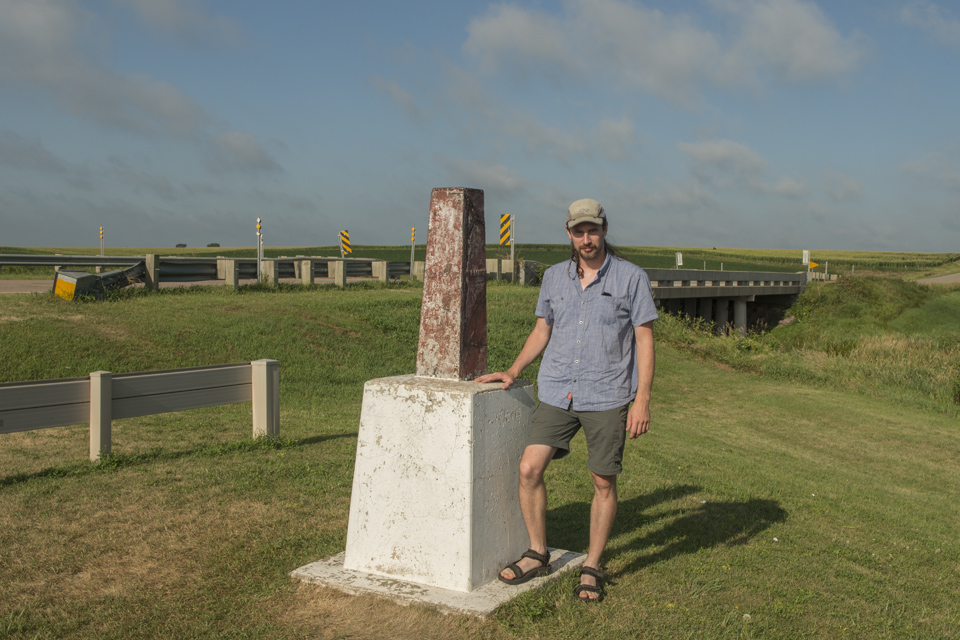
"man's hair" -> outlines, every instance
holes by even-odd
[[[578,278],[584,278],[584,273],[580,261],[580,256],[572,240],[570,243],[571,251],[571,259],[576,266]],[[619,253],[615,246],[608,242],[604,239],[604,245],[605,251],[611,255],[611,256],[619,258]],[[607,225],[605,221],[602,228],[606,231]]]

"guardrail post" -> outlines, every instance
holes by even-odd
[[[235,288],[239,286],[239,261],[233,259],[222,260],[223,264],[224,276],[225,284]]]
[[[263,277],[266,284],[270,286],[277,286],[277,261],[270,259],[264,259],[262,262]]]
[[[515,260],[507,259],[503,259],[501,262],[501,277],[507,279],[511,282],[516,282],[516,267]]]
[[[159,256],[156,254],[145,254],[145,287],[152,290],[157,290],[159,287]]]
[[[375,261],[371,263],[372,276],[382,282],[388,282],[388,266],[386,261]]]
[[[486,269],[487,277],[490,278],[492,277],[497,280],[500,280],[501,275],[500,266],[500,260],[495,258],[491,259],[486,259]]]
[[[90,396],[89,400],[90,414],[89,422],[90,434],[90,448],[89,453],[91,461],[97,461],[101,455],[109,454],[111,450],[112,394],[112,373],[107,371],[99,371],[90,373]]]
[[[333,280],[335,285],[341,288],[344,288],[346,284],[346,263],[342,260],[332,260],[328,262],[328,274]]]
[[[314,284],[314,274],[313,261],[308,259],[300,261],[300,270],[301,284],[310,285]]]
[[[253,437],[268,436],[274,437],[279,435],[279,362],[275,360],[263,359],[251,362],[252,372],[252,403]]]

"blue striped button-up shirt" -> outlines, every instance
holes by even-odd
[[[553,329],[541,363],[538,379],[538,392],[540,401],[560,408],[581,411],[601,411],[623,406],[635,398],[638,382],[634,328],[658,317],[648,277],[642,269],[631,263],[608,255],[595,280],[582,290],[576,271],[575,263],[568,261],[549,267],[544,275],[536,311]]]

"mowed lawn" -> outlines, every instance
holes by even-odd
[[[289,571],[344,549],[363,381],[414,371],[421,290],[415,286],[364,285],[346,288],[210,289],[133,292],[104,303],[67,303],[45,295],[5,296],[0,303],[0,381],[79,376],[100,369],[121,372],[274,358],[281,362],[281,439],[252,441],[249,405],[237,405],[114,422],[114,454],[98,464],[87,463],[88,433],[84,425],[0,436],[0,638],[960,638],[960,427],[956,418],[867,394],[772,380],[705,361],[661,342],[659,346],[651,433],[628,445],[618,519],[605,562],[613,581],[601,606],[586,606],[572,599],[573,575],[511,602],[487,620],[474,620],[293,583]],[[550,545],[584,552],[591,492],[581,436],[571,455],[548,470]],[[491,368],[508,367],[532,325],[537,290],[494,284],[488,290]]]

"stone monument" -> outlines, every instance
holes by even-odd
[[[478,189],[446,188],[432,191],[416,374],[371,380],[365,383],[345,554],[294,571],[293,576],[356,593],[378,592],[390,597],[425,601],[441,607],[468,613],[485,614],[523,589],[496,582],[498,571],[525,551],[529,543],[517,500],[518,467],[534,405],[533,383],[521,380],[505,391],[500,383],[481,384],[471,381],[487,369],[484,193]],[[555,568],[571,568],[582,562],[583,555],[554,550],[551,561]]]

